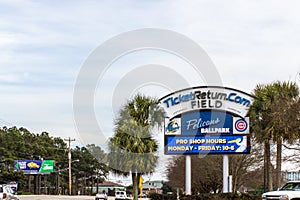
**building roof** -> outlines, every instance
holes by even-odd
[[[161,180],[155,180],[153,181],[146,181],[142,184],[144,189],[149,189],[153,188],[155,189],[159,189],[163,187],[163,181]]]
[[[99,183],[99,186],[111,186],[109,187],[115,186],[124,187],[124,186],[118,183],[116,183],[109,181],[104,181],[103,183]]]

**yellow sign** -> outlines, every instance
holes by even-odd
[[[144,180],[142,176],[140,176],[139,184],[139,188],[142,188],[142,184]]]
[[[31,169],[34,168],[34,169],[39,168],[41,167],[36,163],[35,162],[31,162],[26,165]]]

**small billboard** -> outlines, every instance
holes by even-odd
[[[25,173],[23,174],[47,174],[53,172],[54,172],[54,165],[55,161],[53,160],[15,160],[14,162],[14,166],[15,170],[21,170]]]

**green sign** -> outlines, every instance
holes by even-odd
[[[54,160],[44,160],[44,161],[41,167],[39,172],[42,173],[49,173],[54,172]]]

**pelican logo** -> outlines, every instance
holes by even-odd
[[[168,124],[167,129],[167,133],[173,133],[177,131],[180,127],[176,121],[172,121]]]
[[[181,133],[181,127],[180,129],[181,123],[181,119],[179,118],[175,118],[166,123],[166,130],[165,134],[168,135],[180,135]]]

